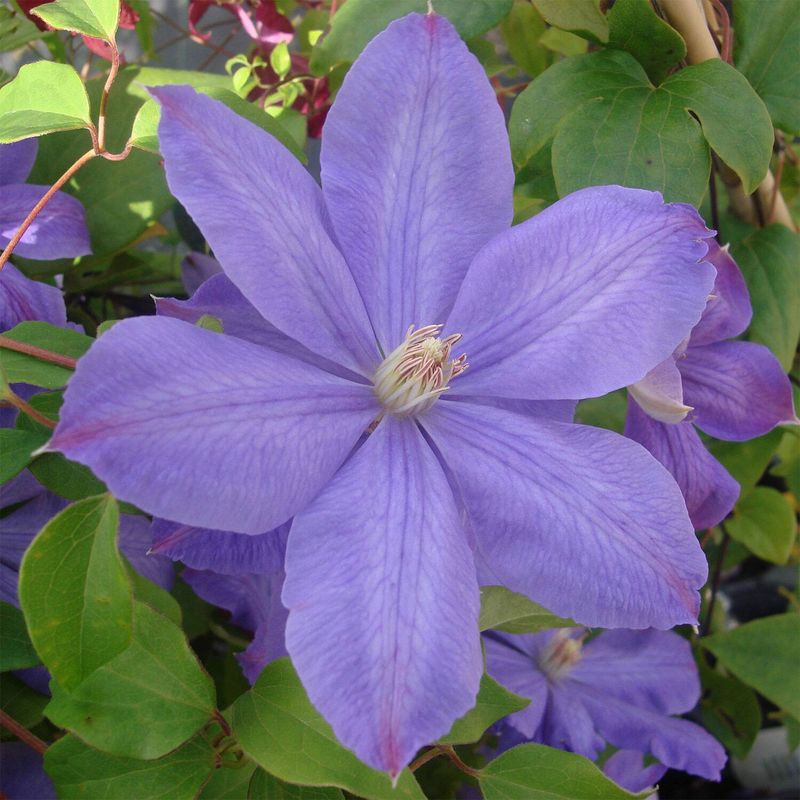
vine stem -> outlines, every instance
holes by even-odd
[[[13,236],[0,256],[0,270],[5,265],[15,248],[34,220],[55,194],[69,181],[71,177],[87,163],[99,154],[93,148],[76,160],[46,192],[33,208]]]
[[[111,40],[109,42],[112,57],[110,70],[103,88],[100,101],[97,131],[97,154],[102,154],[105,150],[106,114],[108,101],[111,88],[117,76],[120,65],[120,55],[117,47],[115,41]]]
[[[0,725],[13,734],[19,739],[40,754],[44,754],[49,747],[46,743],[11,717],[5,711],[0,710]]]
[[[702,0],[657,0],[668,21],[681,35],[686,43],[688,64],[695,65],[711,59],[721,59],[720,53],[709,26]],[[756,189],[755,198],[746,196],[738,179],[734,180],[726,173],[733,172],[726,168],[719,170],[731,196],[732,203],[749,223],[758,219],[754,200],[761,202],[762,207],[769,208],[774,193],[775,198],[774,221],[780,223],[795,232],[796,227],[788,208],[771,171],[767,170],[766,176]]]
[[[712,623],[712,619],[718,593],[720,588],[723,564],[726,556],[728,547],[730,540],[730,536],[723,522],[720,527],[721,527],[723,534],[712,579],[711,594],[705,620],[702,629],[702,635],[708,635]]]
[[[12,339],[4,335],[0,335],[0,348],[10,350],[34,357],[38,359],[74,370],[77,364],[77,360],[73,358],[42,348]]]
[[[56,425],[54,421],[43,415],[9,388],[5,388],[2,398],[12,406],[16,408],[30,417],[38,423],[51,430],[55,429]]]

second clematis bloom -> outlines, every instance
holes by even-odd
[[[700,318],[716,272],[704,259],[710,234],[693,208],[666,204],[657,193],[611,186],[579,191],[512,229],[513,172],[503,117],[481,66],[444,18],[410,14],[375,38],[349,71],[324,128],[321,189],[278,141],[208,97],[182,86],[153,89],[163,108],[159,133],[170,188],[200,227],[226,273],[216,280],[224,335],[163,316],[122,321],[103,335],[80,362],[67,390],[60,423],[49,446],[92,468],[117,496],[174,523],[260,536],[290,520],[282,601],[289,611],[286,646],[309,695],[344,744],[375,768],[397,775],[422,745],[435,740],[474,704],[482,670],[475,557],[494,580],[584,624],[659,628],[694,621],[707,569],[675,480],[643,447],[614,433],[571,424],[574,401],[635,383],[671,354]],[[226,328],[224,304],[236,312]]]
[[[781,423],[796,423],[790,382],[775,356],[763,345],[730,339],[743,333],[750,323],[752,312],[747,286],[737,265],[726,249],[711,241],[707,258],[717,271],[714,289],[699,323],[671,356],[652,370],[642,381],[630,386],[625,434],[643,445],[672,473],[682,490],[694,527],[701,530],[716,525],[730,513],[739,495],[739,484],[707,450],[694,427],[721,440],[743,441],[765,434]]]
[[[532,700],[529,706],[507,718],[501,727],[500,746],[505,747],[524,741],[535,741],[597,759],[608,743],[622,750],[606,764],[608,774],[631,791],[639,791],[658,782],[668,767],[683,770],[716,781],[727,758],[721,744],[696,724],[671,716],[693,710],[700,697],[700,681],[689,643],[677,634],[667,631],[606,630],[584,644],[588,632],[580,629],[560,629],[522,636],[491,631],[485,635],[487,669],[490,675],[515,692]],[[644,767],[641,755],[655,756],[659,763]]]

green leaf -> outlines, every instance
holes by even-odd
[[[744,442],[731,442],[715,440],[711,440],[709,448],[713,456],[719,460],[741,487],[741,497],[745,496],[758,482],[769,464],[783,433],[780,429],[776,429],[760,437]]]
[[[800,18],[796,0],[770,0],[766,14],[764,0],[734,0],[733,5],[735,26],[734,49],[734,62],[766,104],[775,126],[793,135],[800,134]]]
[[[686,46],[681,36],[655,12],[650,0],[617,0],[608,12],[609,36],[608,45],[613,48],[627,51],[640,63],[653,83],[658,84],[662,81],[672,67],[686,56]]]
[[[740,176],[746,186],[754,188],[765,174],[771,152],[772,130],[764,106],[740,73],[718,60],[685,68],[654,89],[640,65],[624,51],[611,50],[568,58],[545,71],[519,96],[513,108],[510,125],[512,151],[519,166],[524,164],[552,139],[552,164],[558,191],[562,195],[586,186],[613,183],[662,191],[668,201],[684,201],[699,205],[706,191],[710,166],[709,143]]]
[[[21,669],[34,666],[40,663],[39,659],[29,637],[22,612],[17,608],[5,602],[0,602],[0,654],[0,672]]]
[[[732,517],[726,524],[726,529],[732,538],[740,542],[758,557],[776,564],[785,564],[789,557],[797,534],[795,513],[790,502],[775,489],[768,487],[756,487],[737,503]]]
[[[0,484],[10,480],[29,464],[32,452],[43,445],[49,437],[45,434],[37,432],[6,428],[0,430],[0,453],[2,453],[2,462],[0,462]]]
[[[592,762],[580,755],[536,744],[522,744],[504,753],[483,769],[479,781],[485,800],[625,800],[648,797],[649,792],[631,794],[615,784]]]
[[[91,37],[113,41],[118,24],[120,4],[119,0],[56,0],[33,9],[32,13],[54,28],[77,32]]]
[[[29,468],[34,477],[48,489],[63,498],[74,501],[81,500],[107,491],[105,484],[96,477],[88,467],[69,460],[60,453],[44,453],[36,458],[31,464]]]
[[[339,789],[332,787],[301,786],[282,782],[263,770],[258,769],[252,777],[247,796],[247,800],[344,800],[344,796]]]
[[[197,800],[251,800],[248,790],[257,767],[252,762],[246,761],[233,768],[220,768],[215,770],[199,795]]]
[[[180,605],[165,589],[140,575],[127,561],[126,565],[132,585],[135,599],[149,606],[178,627],[182,626],[182,615]]]
[[[0,7],[0,53],[16,50],[42,37],[43,33],[20,11]]]
[[[48,701],[47,697],[35,691],[14,675],[10,673],[0,674],[0,706],[5,713],[29,730],[37,726],[43,720],[43,711]]]
[[[44,755],[44,765],[56,788],[59,797],[118,800],[193,800],[214,769],[215,755],[209,743],[201,737],[196,737],[163,758],[148,761],[116,757],[87,746],[75,736],[67,735],[50,746]],[[147,731],[141,731],[140,735],[146,735]]]
[[[73,359],[80,358],[88,349],[92,342],[91,338],[74,330],[60,327],[37,321],[27,321],[19,324],[9,331],[3,333],[3,337]],[[72,374],[72,369],[45,361],[37,357],[0,347],[0,365],[10,383],[20,382],[48,388],[58,388],[64,386]]]
[[[604,428],[622,434],[624,430],[627,411],[627,401],[625,391],[619,390],[603,396],[580,401],[576,410],[575,421],[581,424]]]
[[[455,722],[450,732],[439,741],[449,744],[464,744],[478,741],[490,725],[502,718],[524,708],[530,704],[529,699],[509,691],[485,673],[482,677],[475,707],[465,715]]]
[[[126,648],[131,638],[132,598],[130,584],[116,546],[118,523],[118,507],[110,495],[102,495],[71,505],[48,522],[38,534],[24,556],[20,571],[19,596],[31,639],[40,657],[58,682],[69,688],[75,687]]]
[[[786,371],[791,368],[800,332],[800,237],[781,225],[775,224],[759,230],[732,248],[732,254],[739,265],[747,282],[753,307],[753,317],[748,334],[750,339],[764,344],[773,351]]]
[[[16,78],[0,90],[0,143],[8,143],[52,132],[89,127],[91,122],[87,93],[81,80],[74,68],[70,65],[46,61],[38,61],[21,67]],[[84,151],[88,149],[89,140],[82,136]]]
[[[570,627],[576,624],[571,620],[558,617],[523,595],[512,592],[500,586],[483,586],[481,590],[481,609],[479,622],[480,630],[495,629],[511,633],[527,633],[555,627]]]
[[[739,758],[745,758],[749,752],[761,727],[762,720],[759,702],[754,692],[734,677],[723,675],[708,666],[704,658],[700,657],[698,662],[703,690],[703,694],[700,702],[700,711],[703,724],[714,737],[718,739],[729,752]]]
[[[609,35],[609,24],[605,16],[600,10],[599,0],[533,0],[534,5],[545,20],[550,24],[558,28],[575,33],[598,43],[604,43],[608,41]]]
[[[701,639],[700,644],[714,654],[727,669],[743,682],[757,690],[768,699],[796,718],[800,717],[800,671],[796,668],[800,660],[800,616],[792,612],[763,618],[742,625],[730,631]]]
[[[322,74],[339,62],[353,62],[369,41],[386,28],[390,22],[414,11],[423,14],[427,12],[427,0],[394,0],[390,2],[376,2],[372,0],[349,0],[337,12],[333,18],[330,31],[322,38],[312,52],[310,67],[315,74]],[[490,29],[506,15],[511,8],[513,0],[471,0],[467,4],[461,0],[435,0],[436,13],[446,17],[450,20],[464,39],[469,39]]]
[[[153,759],[160,758],[187,740],[211,719],[215,706],[214,686],[190,649],[182,632],[176,625],[141,602],[134,602],[134,636],[128,648],[90,675],[74,690],[68,691],[57,684],[51,684],[53,698],[45,712],[52,722],[73,732],[88,744],[114,755],[130,758]]]
[[[713,59],[688,67],[671,76],[662,86],[679,103],[698,117],[708,144],[738,175],[746,192],[753,192],[762,181],[768,170],[771,157],[774,134],[769,114],[764,104],[741,73],[721,60]]]
[[[783,435],[776,452],[778,463],[771,468],[771,473],[784,479],[789,490],[796,498],[800,498],[800,432],[795,428],[789,428]],[[795,399],[796,407],[800,405]]]
[[[270,65],[281,80],[287,76],[291,68],[291,57],[289,52],[288,45],[284,42],[278,42],[270,53],[269,59]]]
[[[217,87],[202,87],[198,90],[208,96],[221,102],[240,116],[252,122],[275,138],[303,163],[307,163],[307,158],[295,139],[280,122],[255,105],[244,100],[231,91]],[[160,115],[160,108],[157,101],[150,99],[139,110],[133,124],[132,137],[135,147],[155,153],[159,153],[157,131]]]
[[[392,798],[413,798],[424,800],[424,795],[409,770],[402,771],[394,790],[388,776],[367,766],[338,742],[329,726],[310,703],[295,671],[288,659],[279,659],[266,666],[254,687],[233,704],[231,722],[234,734],[250,757],[271,774],[287,782],[315,786],[337,786],[367,800],[388,800]]]
[[[546,29],[544,21],[533,5],[527,0],[515,0],[513,7],[507,16],[503,19],[500,28],[512,59],[527,73],[532,77],[538,75],[549,65],[550,57],[539,41]]]

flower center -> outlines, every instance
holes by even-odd
[[[422,413],[433,405],[436,400],[448,387],[449,381],[460,374],[468,367],[465,353],[454,359],[450,358],[451,349],[461,338],[461,334],[452,334],[443,338],[438,338],[443,325],[430,325],[417,329],[413,325],[408,328],[404,341],[384,359],[374,375],[374,390],[382,406],[387,412],[397,416],[408,416]]]
[[[569,630],[561,630],[556,633],[540,654],[538,666],[551,680],[555,680],[567,673],[581,658],[582,641],[583,637],[574,638]]]

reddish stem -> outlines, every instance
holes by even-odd
[[[4,335],[0,335],[0,348],[6,349],[32,356],[38,359],[74,370],[77,363],[76,359],[26,343],[17,341]]]
[[[52,420],[42,414],[11,390],[7,388],[3,397],[9,404],[30,417],[38,423],[52,430],[56,428],[56,423]]]
[[[49,746],[46,743],[3,711],[0,709],[0,725],[13,734],[21,741],[39,753],[44,754]]]
[[[97,145],[96,149],[98,154],[102,154],[105,150],[106,114],[109,95],[112,86],[117,76],[120,65],[120,54],[115,42],[112,39],[109,43],[112,57],[110,70],[103,88],[100,101],[97,131]]]

